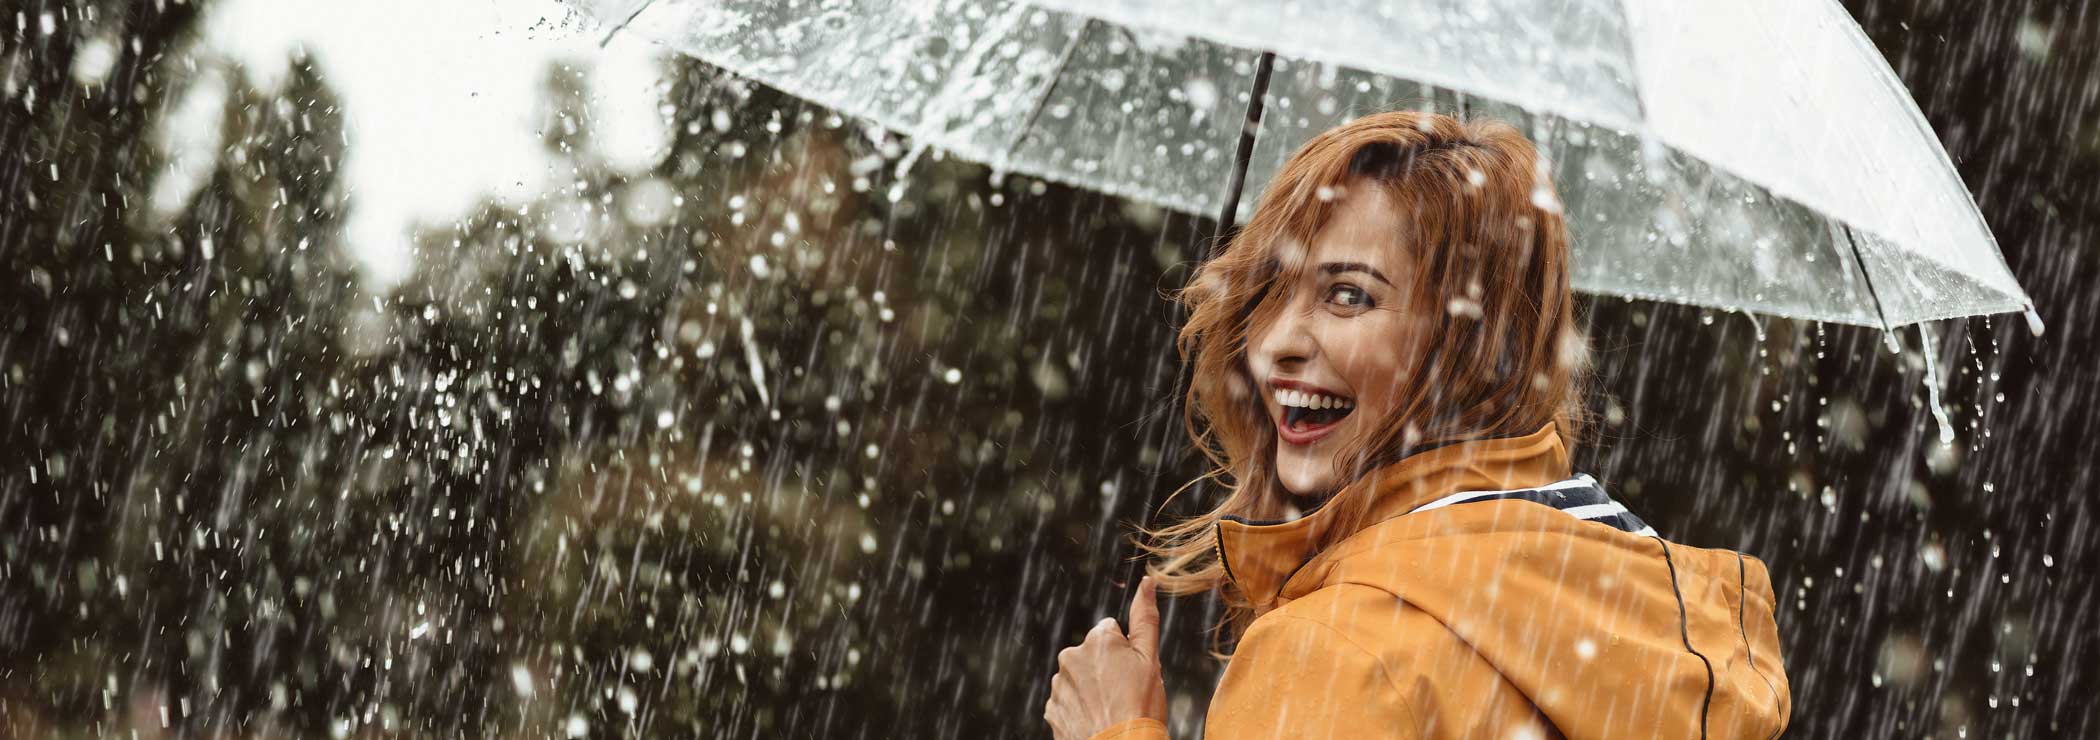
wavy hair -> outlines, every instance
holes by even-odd
[[[1569,284],[1569,239],[1546,163],[1529,140],[1506,122],[1398,110],[1360,117],[1317,135],[1298,149],[1265,189],[1253,216],[1225,250],[1201,266],[1174,296],[1189,312],[1176,342],[1180,360],[1194,370],[1184,400],[1184,425],[1193,446],[1209,459],[1210,470],[1174,493],[1208,480],[1226,491],[1219,505],[1205,513],[1154,529],[1140,526],[1136,544],[1156,561],[1147,567],[1161,590],[1174,595],[1219,590],[1227,609],[1218,627],[1230,626],[1235,642],[1255,616],[1251,603],[1231,588],[1216,548],[1218,522],[1229,514],[1260,521],[1281,518],[1295,505],[1275,474],[1276,429],[1261,405],[1247,362],[1250,334],[1283,310],[1301,262],[1286,252],[1312,244],[1351,187],[1376,187],[1404,214],[1398,242],[1414,252],[1410,311],[1427,320],[1421,347],[1412,348],[1414,379],[1391,414],[1372,427],[1375,433],[1340,453],[1344,485],[1319,507],[1336,509],[1313,537],[1322,550],[1365,527],[1373,492],[1347,483],[1417,452],[1458,441],[1530,434],[1551,421],[1571,448],[1589,423],[1583,402],[1589,375],[1588,341],[1578,324]]]

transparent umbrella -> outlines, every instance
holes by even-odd
[[[632,30],[726,69],[911,136],[903,168],[931,147],[991,166],[1219,218],[1226,225],[1250,215],[1255,199],[1238,197],[1243,187],[1259,189],[1298,145],[1319,131],[1366,113],[1413,105],[1502,117],[1528,131],[1548,159],[1562,200],[1541,193],[1541,206],[1565,209],[1575,240],[1575,286],[1583,291],[1889,329],[1938,319],[2022,310],[2037,333],[2041,323],[1945,152],[1905,89],[1853,20],[1832,0],[1702,4],[1690,14],[1662,0],[1327,0],[1299,3],[1167,0],[568,0],[610,28]]]

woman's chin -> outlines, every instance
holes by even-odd
[[[1318,464],[1312,461],[1284,459],[1279,461],[1278,478],[1287,492],[1298,498],[1316,498],[1325,494],[1331,485],[1332,475],[1327,472],[1309,469]]]

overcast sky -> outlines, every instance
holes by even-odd
[[[601,31],[552,0],[227,0],[214,6],[206,28],[206,42],[221,53],[243,62],[269,85],[281,79],[288,53],[303,44],[342,99],[350,144],[341,174],[353,197],[346,241],[376,289],[396,282],[411,268],[409,232],[415,223],[450,223],[490,194],[520,202],[567,178],[542,151],[536,114],[548,63],[568,59],[590,68],[600,146],[616,163],[638,166],[652,161],[667,139],[661,113],[662,49],[632,34],[620,33],[601,50]]]

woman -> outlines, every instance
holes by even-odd
[[[1132,740],[1166,738],[1166,701],[1158,669],[1156,587],[1175,595],[1220,590],[1237,644],[1209,707],[1205,737],[1765,738],[1784,730],[1790,710],[1766,568],[1755,557],[1665,542],[1587,475],[1571,475],[1568,447],[1581,431],[1587,356],[1569,292],[1567,231],[1545,169],[1532,144],[1505,123],[1394,111],[1357,119],[1308,141],[1276,176],[1244,230],[1180,295],[1193,312],[1179,339],[1183,360],[1195,363],[1185,422],[1228,495],[1210,513],[1145,533],[1144,549],[1159,558],[1137,588],[1128,635],[1110,618],[1061,654],[1045,715],[1059,739]]]

